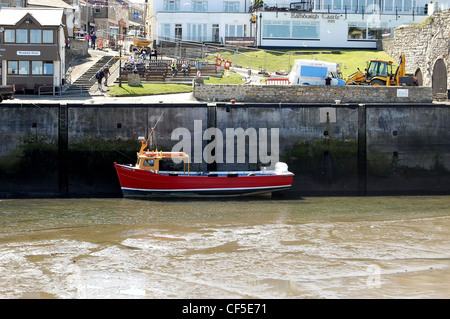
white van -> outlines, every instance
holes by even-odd
[[[309,60],[297,59],[294,63],[293,69],[289,74],[289,81],[291,85],[326,85],[325,80],[327,76],[331,78],[331,82],[330,85],[345,85],[345,81],[340,78],[338,70],[338,65],[335,63],[326,62],[315,60]]]
[[[131,30],[128,32],[128,36],[137,37],[143,37],[143,33],[141,31],[137,30]]]

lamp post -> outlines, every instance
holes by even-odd
[[[122,79],[121,81],[122,70],[121,72],[122,66],[121,68],[122,64],[122,45],[120,45],[119,48],[119,87],[122,87]]]

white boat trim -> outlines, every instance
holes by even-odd
[[[207,191],[229,191],[240,190],[238,191],[245,190],[259,190],[279,188],[290,188],[292,184],[288,184],[286,185],[271,186],[257,187],[252,187],[230,188],[205,188],[191,189],[193,188],[187,189],[143,189],[137,188],[121,187],[122,190],[139,191],[161,192],[186,192]]]

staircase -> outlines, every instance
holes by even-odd
[[[90,89],[96,81],[95,74],[102,68],[107,64],[109,64],[111,70],[113,64],[119,61],[112,56],[107,55],[103,56],[93,65],[75,81],[62,92],[62,95],[78,95],[89,94]]]

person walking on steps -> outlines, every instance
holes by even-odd
[[[105,81],[104,82],[106,87],[108,87],[108,80],[110,73],[109,65],[107,63],[106,65],[103,69]]]
[[[102,88],[102,80],[104,77],[104,72],[102,68],[101,70],[97,72],[95,76],[97,80],[98,84],[98,89],[102,91],[103,91]]]

